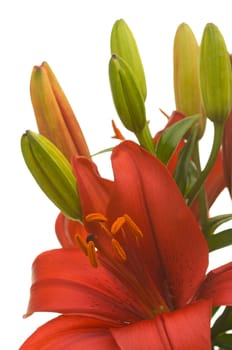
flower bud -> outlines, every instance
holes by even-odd
[[[122,19],[116,21],[112,29],[111,36],[111,55],[115,54],[119,56],[125,60],[131,68],[135,77],[136,77],[139,86],[144,99],[145,101],[147,93],[145,76],[143,67],[138,48],[133,34],[128,26],[124,20]]]
[[[31,77],[30,86],[31,99],[34,110],[39,132],[48,138],[51,142],[55,144],[60,151],[65,155],[68,160],[70,160],[72,155],[75,154],[84,155],[88,157],[90,156],[88,148],[83,134],[70,105],[63,91],[49,65],[44,61],[40,67],[36,66],[33,68]]]
[[[199,78],[198,79],[199,69],[198,65],[199,57],[199,46],[195,37],[190,27],[186,24],[182,23],[177,29],[174,40],[174,53],[174,88],[176,107],[177,110],[187,115],[188,116],[196,114],[200,112],[200,107],[201,103],[200,99]]]
[[[126,128],[135,133],[142,131],[146,124],[146,115],[144,101],[140,88],[138,86],[137,81],[132,70],[125,60],[118,56],[114,54],[111,58],[109,64],[109,75],[112,95],[116,110],[122,122]]]
[[[232,105],[232,76],[230,58],[224,39],[217,26],[209,22],[205,27],[200,47],[200,65],[199,69],[200,73],[200,87],[202,102],[207,116],[212,122],[223,123],[228,118]]]
[[[61,211],[66,216],[75,220],[81,220],[81,211],[80,202],[77,191],[77,186],[75,177],[72,171],[71,165],[63,154],[58,150],[56,146],[49,141],[46,137],[28,130],[21,138],[21,149],[26,164],[39,186],[48,197]]]

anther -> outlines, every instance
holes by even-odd
[[[104,223],[108,220],[107,219],[103,214],[99,213],[91,213],[87,215],[86,216],[85,218],[87,222],[93,222]]]
[[[111,232],[113,235],[117,233],[122,227],[125,224],[126,220],[124,216],[120,216],[122,217],[118,217],[113,223],[111,227]]]
[[[126,222],[130,227],[134,233],[137,238],[142,238],[143,236],[143,234],[141,230],[140,229],[128,214],[124,214],[123,217],[124,217]]]
[[[112,246],[115,252],[121,260],[125,261],[127,258],[125,250],[124,250],[120,244],[116,239],[112,239],[111,244],[112,242]]]
[[[84,239],[80,234],[76,234],[75,237],[76,240],[79,246],[86,256],[88,256],[87,245],[86,241]]]
[[[89,241],[91,242],[88,242],[87,246],[87,250],[88,256],[92,266],[94,267],[98,267],[98,260],[96,251],[94,242],[93,241]]]

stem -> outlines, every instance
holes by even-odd
[[[206,165],[204,169],[190,191],[187,196],[188,200],[188,204],[191,205],[193,201],[198,194],[201,189],[201,188],[209,174],[217,158],[218,154],[221,144],[223,135],[224,127],[224,123],[216,123],[215,121],[214,126],[214,137],[213,144],[209,158]]]
[[[154,155],[155,153],[155,148],[154,141],[151,134],[150,130],[147,123],[146,124],[143,130],[139,132],[136,133],[136,136],[141,146],[142,146],[146,149],[151,153]]]
[[[205,189],[205,188],[204,184],[201,188],[199,192],[198,199],[199,213],[201,226],[204,233],[204,228],[208,221],[208,207]],[[193,158],[193,160],[200,174],[201,171],[201,168],[199,152],[199,144],[197,141],[197,144],[192,156]]]

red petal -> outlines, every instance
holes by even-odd
[[[156,349],[163,350],[182,350],[186,349],[209,350],[211,349],[210,335],[210,317],[211,305],[209,301],[202,301],[192,304],[182,309],[173,312],[160,314],[152,320],[142,321],[126,327],[111,329],[112,334],[116,342],[119,346],[121,350],[139,350],[143,349],[150,350]]]
[[[79,315],[90,316],[100,319],[106,319],[115,320],[115,324],[119,324],[124,321],[137,321],[141,316],[138,304],[139,302],[134,294],[114,276],[111,272],[107,270],[101,265],[96,269],[91,266],[89,260],[83,253],[76,249],[58,249],[43,253],[37,257],[33,264],[33,279],[30,298],[27,315],[37,311],[46,311],[64,313],[78,313]]]
[[[77,243],[77,241],[75,237],[77,233],[85,239],[87,237],[87,233],[82,223],[69,219],[66,217],[61,213],[57,216],[55,227],[57,237],[60,243],[63,248],[68,248],[79,247]]]
[[[209,208],[210,208],[218,196],[225,187],[226,186],[224,173],[223,168],[222,152],[220,151],[218,154],[217,160],[216,161],[206,181],[206,190]]]
[[[84,350],[100,350],[104,349],[115,350],[119,349],[109,332],[108,329],[112,324],[93,319],[74,316],[60,316],[48,322],[36,330],[24,343],[19,350]]]
[[[168,292],[172,294],[174,298],[175,306],[179,307],[186,304],[193,295],[200,282],[204,278],[206,269],[208,264],[208,247],[201,231],[190,209],[188,208],[173,179],[163,164],[150,154],[134,143],[129,141],[125,141],[115,148],[112,155],[112,161],[115,179],[115,191],[118,195],[114,201],[114,207],[119,206],[122,214],[126,212],[136,223],[143,231],[144,236],[141,240],[142,257],[150,264],[149,271],[151,274],[156,271],[155,283],[163,283],[163,295]]]
[[[78,190],[81,200],[83,219],[84,220],[85,216],[90,213],[100,213],[105,214],[109,202],[113,184],[110,180],[104,179],[100,177],[97,169],[95,164],[86,158],[82,157],[73,158],[73,164],[72,162],[74,172],[77,177]],[[90,224],[90,232],[92,228]]]
[[[208,299],[212,298],[212,302],[214,306],[225,305],[232,305],[232,262],[231,262],[209,272],[205,280],[202,285],[198,294],[198,298],[203,298]]]

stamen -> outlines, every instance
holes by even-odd
[[[121,260],[125,261],[127,258],[126,253],[120,244],[116,239],[112,239],[112,246],[115,252],[119,257]]]
[[[86,256],[88,256],[87,245],[86,241],[84,239],[80,234],[76,234],[75,236],[75,240],[76,239],[79,246]]]
[[[111,227],[111,232],[113,235],[117,233],[125,223],[126,221],[125,217],[121,216],[123,217],[118,217],[113,223]]]
[[[103,214],[99,213],[93,213],[86,215],[86,217],[85,218],[87,222],[96,222],[103,223],[107,222],[107,219]]]
[[[87,248],[88,256],[90,260],[92,266],[94,267],[98,267],[98,260],[96,251],[94,242],[93,241],[89,241],[87,245]]]
[[[143,236],[143,234],[141,230],[140,229],[128,214],[124,214],[123,217],[124,217],[126,222],[130,227],[134,233],[137,238],[142,238]]]

